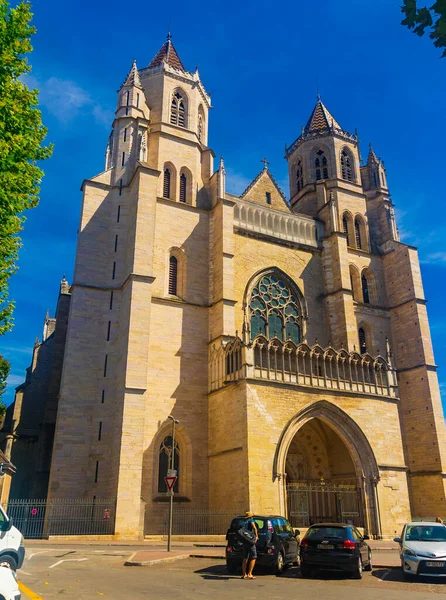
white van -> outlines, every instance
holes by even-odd
[[[13,526],[12,519],[9,518],[0,504],[0,563],[8,563],[13,571],[21,568],[23,563],[25,554],[24,539],[19,530]]]
[[[21,600],[22,597],[18,585],[16,575],[9,567],[4,567],[0,565],[0,600]]]

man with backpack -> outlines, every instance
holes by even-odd
[[[242,579],[255,579],[252,573],[254,568],[257,557],[256,543],[258,539],[258,531],[257,526],[253,518],[254,514],[251,512],[247,511],[245,515],[247,519],[244,528],[253,533],[255,537],[255,541],[251,543],[243,540],[243,546]]]

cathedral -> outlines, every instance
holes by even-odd
[[[187,71],[169,36],[148,66],[139,69],[135,62],[120,89],[103,172],[83,182],[81,217],[60,387],[47,498],[114,498],[116,502],[115,537],[125,540],[160,533],[168,499],[164,478],[173,460],[178,476],[174,489],[174,509],[213,513],[246,511],[287,516],[295,527],[305,527],[318,520],[348,520],[376,538],[393,537],[410,517],[445,516],[445,429],[417,250],[400,242],[384,166],[371,147],[366,163],[361,160],[357,135],[347,132],[319,98],[302,132],[289,131],[291,142],[285,152],[289,175],[289,201],[278,185],[266,163],[240,197],[226,191],[224,161],[208,146],[211,100],[197,71]]]

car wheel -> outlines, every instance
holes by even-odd
[[[367,564],[364,568],[364,571],[372,571],[373,567],[372,560],[372,554],[370,549],[369,548],[368,555],[368,560]]]
[[[284,569],[284,558],[282,552],[279,552],[276,561],[275,570],[275,574],[278,575],[282,574]]]
[[[17,560],[14,556],[7,554],[5,554],[0,556],[0,564],[3,563],[7,563],[13,571],[17,571]]]
[[[363,567],[361,557],[358,558],[358,563],[353,575],[355,579],[362,579],[363,569]]]
[[[233,574],[237,573],[239,565],[235,563],[231,563],[227,562],[226,564],[226,568],[228,572],[228,573]]]

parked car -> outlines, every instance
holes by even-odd
[[[8,563],[12,570],[15,571],[22,566],[25,554],[24,541],[23,537],[19,530],[13,526],[12,520],[0,505],[0,563]]]
[[[253,519],[257,525],[259,538],[256,544],[257,552],[256,566],[267,567],[279,575],[289,564],[298,564],[299,530],[293,529],[286,518],[279,516],[266,516],[254,515]],[[243,544],[235,534],[246,521],[246,516],[233,518],[226,535],[227,544],[226,549],[226,565],[229,573],[235,573],[241,567]]]
[[[310,577],[312,570],[342,571],[348,572],[358,579],[362,578],[363,570],[372,571],[372,555],[371,550],[366,541],[370,538],[366,535],[362,535],[354,525],[338,523],[321,523],[310,526],[300,544],[300,555],[301,573],[303,577]]]
[[[0,600],[21,600],[21,594],[18,585],[15,573],[9,566],[7,563],[0,563]]]
[[[393,539],[400,544],[400,551],[401,565],[404,576],[408,578],[421,575],[426,576],[446,576],[446,526],[440,523],[422,522],[412,522],[406,524],[403,528],[401,536]]]

